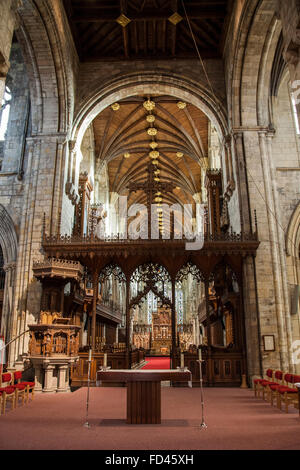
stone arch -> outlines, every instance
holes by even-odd
[[[247,0],[245,4],[244,8],[240,15],[239,26],[236,37],[234,57],[231,66],[232,74],[231,87],[232,93],[229,97],[229,102],[230,118],[233,127],[244,126],[269,126],[269,85],[273,61],[279,37],[282,30],[281,24],[276,15],[276,0]],[[252,84],[257,83],[257,87],[248,85]]]
[[[294,212],[290,220],[286,235],[286,251],[288,256],[292,256],[296,259],[299,259],[300,239],[300,202]]]
[[[3,253],[4,259],[4,263],[7,264],[12,263],[17,261],[18,244],[17,237],[14,225],[12,219],[5,208],[0,204],[0,243]]]
[[[91,97],[84,102],[74,121],[72,132],[72,140],[76,142],[77,148],[80,148],[81,143],[86,130],[96,116],[102,111],[115,102],[127,97],[142,94],[150,95],[154,93],[168,94],[186,102],[193,104],[204,112],[211,120],[215,126],[221,140],[228,134],[226,112],[221,101],[216,102],[216,100],[206,88],[190,79],[180,76],[159,71],[158,73],[146,72],[137,74],[133,73],[125,76],[113,78],[110,82],[105,84]]]
[[[62,24],[64,20],[57,10],[57,6],[51,8],[45,0],[24,0],[18,19],[19,26],[16,32],[17,39],[21,45],[30,81],[30,90],[32,109],[32,134],[67,132],[73,119],[74,97],[71,76],[71,65],[65,56],[64,49],[61,43],[61,36],[58,31],[58,26]]]

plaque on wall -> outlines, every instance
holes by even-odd
[[[263,337],[264,351],[269,352],[275,351],[275,336],[273,335],[264,335]]]

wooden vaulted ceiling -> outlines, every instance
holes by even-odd
[[[106,109],[94,119],[93,124],[95,143],[96,165],[97,171],[101,172],[104,162],[108,164],[109,190],[129,197],[128,204],[138,203],[146,204],[146,195],[142,190],[131,194],[128,189],[131,182],[142,183],[147,181],[149,163],[158,171],[161,183],[174,183],[172,192],[162,194],[163,202],[169,204],[178,203],[183,204],[195,202],[194,195],[201,192],[201,174],[202,168],[207,168],[208,140],[208,130],[209,120],[203,112],[191,104],[186,104],[185,109],[180,109],[176,99],[168,96],[152,96],[151,101],[155,103],[155,108],[151,111],[145,110],[144,103],[150,98],[141,96],[123,100],[118,103],[119,108],[116,112],[110,107]],[[155,150],[159,152],[157,163],[153,165],[153,159],[148,155],[151,151],[150,143],[155,141],[158,145]],[[151,137],[148,133],[149,128],[157,128],[157,135]],[[151,124],[146,120],[150,114],[156,119]],[[123,156],[129,153],[129,159]],[[179,151],[183,156],[176,156]]]
[[[78,53],[81,61],[143,59],[196,58],[196,50],[185,13],[182,0],[63,0]],[[227,23],[226,18],[231,6],[231,0],[184,0],[184,5],[200,52],[203,58],[215,58],[221,56],[222,43]],[[116,21],[122,14],[131,21],[123,26]],[[180,15],[178,24],[173,24],[169,19],[175,12]]]

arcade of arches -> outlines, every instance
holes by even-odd
[[[199,380],[197,363],[198,349],[202,348],[204,383],[211,386],[240,386],[242,379],[249,385],[269,367],[300,373],[293,347],[300,338],[299,284],[300,212],[300,155],[299,106],[294,86],[300,78],[299,47],[300,2],[296,0],[229,0],[208,2],[184,0],[187,18],[180,2],[164,0],[129,1],[39,0],[0,0],[0,242],[0,310],[1,334],[9,341],[6,368],[35,370],[37,391],[56,391],[53,369],[64,370],[66,381],[74,387],[86,384],[89,348],[93,350],[92,381],[95,385],[97,368],[105,362],[114,369],[140,368],[150,356],[170,356],[172,368],[179,367],[182,353],[196,385]],[[197,247],[197,234],[203,229],[204,247]],[[188,24],[192,28],[203,64],[199,60]],[[200,204],[204,211],[201,228],[197,215]],[[182,214],[188,226],[182,236]],[[267,339],[272,339],[274,347],[268,348]]]

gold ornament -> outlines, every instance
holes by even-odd
[[[158,160],[154,160],[153,159],[152,164],[157,165],[159,164],[159,161]]]
[[[149,153],[149,157],[153,159],[157,159],[159,157],[160,153],[157,151],[154,150]]]
[[[179,101],[177,104],[178,108],[181,109],[185,109],[187,105],[186,104],[185,102]]]
[[[162,198],[160,197],[156,197],[155,200],[155,202],[162,202]]]
[[[184,19],[183,18],[179,13],[176,12],[167,19],[175,26],[180,22]]]
[[[122,14],[117,18],[116,22],[122,26],[124,29],[131,21],[131,19],[130,19],[123,14]]]
[[[158,143],[154,141],[149,144],[150,146],[153,150],[157,148],[158,147]]]
[[[131,153],[127,152],[124,154],[124,158],[128,159],[129,157],[130,159],[130,154]]]
[[[155,103],[149,99],[143,103],[144,108],[148,111],[152,111],[155,107]]]
[[[161,196],[163,194],[161,192],[157,192],[156,195],[157,196]]]
[[[154,173],[155,175],[159,175],[160,174],[160,170],[158,168]]]
[[[184,154],[181,152],[177,152],[176,155],[178,158],[182,158]]]
[[[119,103],[115,103],[111,105],[111,108],[114,110],[112,111],[117,111],[121,108],[120,107]]]
[[[160,178],[159,177],[156,177],[155,176],[154,181],[159,182],[160,180]]]
[[[146,119],[148,123],[153,123],[155,120],[156,119],[154,115],[151,114],[147,116]]]
[[[157,129],[153,127],[154,128],[148,128],[147,132],[149,136],[156,136],[158,131],[157,130]]]

